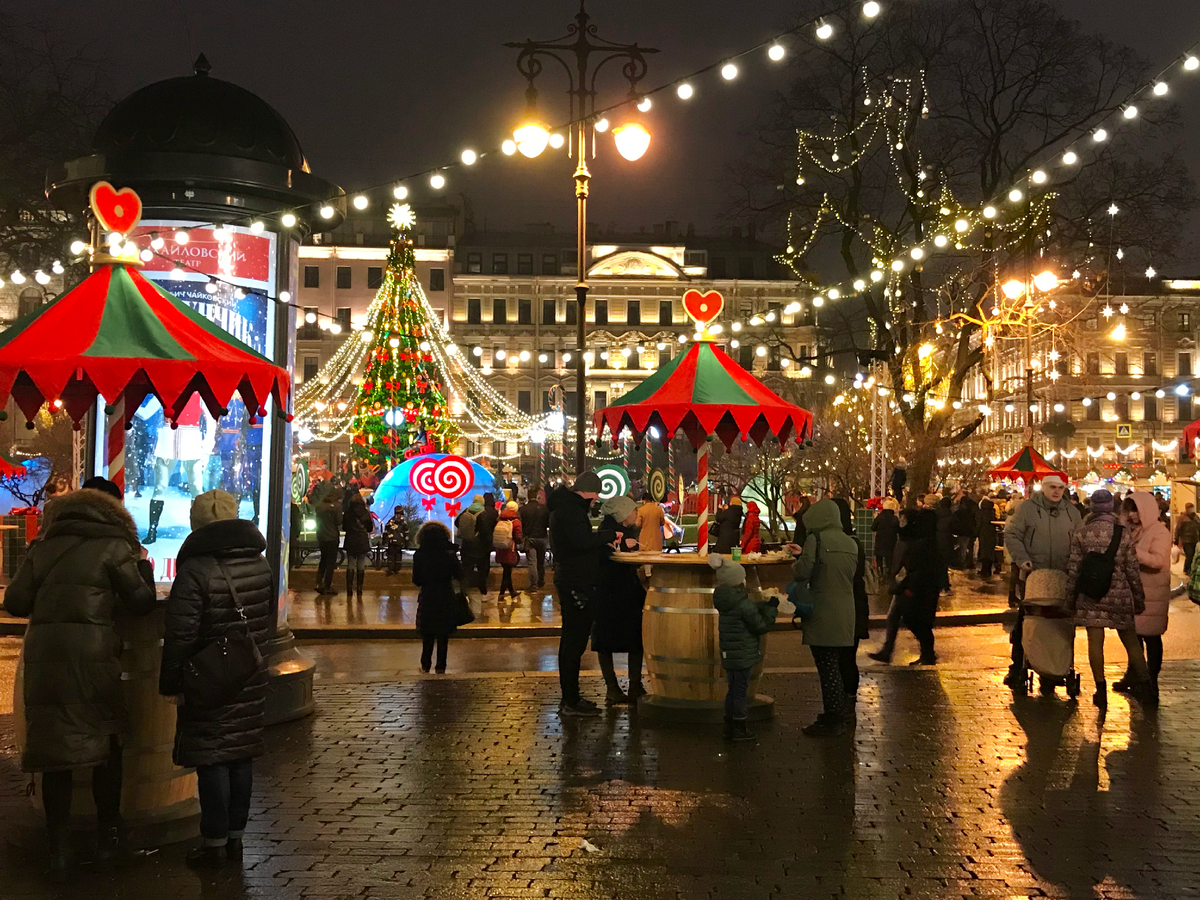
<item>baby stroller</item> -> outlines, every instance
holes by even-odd
[[[1044,569],[1031,572],[1023,579],[1021,604],[1022,616],[1020,637],[1023,651],[1025,692],[1032,691],[1035,673],[1040,677],[1043,694],[1052,694],[1056,684],[1065,684],[1068,697],[1075,698],[1080,694],[1080,677],[1073,666],[1075,630],[1073,605],[1067,597],[1066,574],[1058,570]]]

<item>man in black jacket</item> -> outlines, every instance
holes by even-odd
[[[252,522],[238,519],[238,501],[225,491],[213,490],[196,497],[191,510],[192,531],[178,553],[177,576],[168,599],[159,690],[165,696],[184,695],[184,666],[191,657],[228,632],[246,629],[261,652],[270,634],[270,612],[274,581],[271,567],[263,555],[267,542]],[[178,713],[173,758],[177,765],[197,769],[202,843],[187,854],[187,864],[194,867],[219,867],[226,858],[241,861],[242,839],[250,810],[253,758],[263,753],[263,710],[267,684],[265,664],[224,704],[199,708],[185,696]]]
[[[522,533],[524,537],[530,591],[543,589],[544,583],[549,515],[546,505],[539,500],[536,493],[531,493],[519,512]]]
[[[601,711],[594,702],[580,698],[579,685],[580,662],[591,632],[596,591],[599,583],[601,554],[604,547],[616,541],[617,533],[611,530],[593,532],[589,516],[591,506],[599,497],[601,482],[599,476],[590,470],[579,474],[572,488],[560,486],[548,497],[550,543],[554,558],[554,581],[563,617],[559,650],[559,664],[561,693],[560,714],[564,716],[599,716]]]
[[[496,499],[494,493],[488,492],[483,495],[483,509],[475,518],[476,535],[475,554],[473,560],[477,586],[481,594],[486,596],[488,592],[488,581],[490,574],[491,555],[493,550],[493,535],[500,515],[496,507]]]

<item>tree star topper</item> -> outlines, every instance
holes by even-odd
[[[392,226],[398,230],[406,230],[411,228],[415,223],[415,215],[410,205],[406,203],[402,205],[398,203],[392,206],[389,214],[388,219]]]

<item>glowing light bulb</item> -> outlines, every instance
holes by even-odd
[[[1012,202],[1018,202],[1022,200],[1024,195],[1019,189],[1015,188],[1008,193],[1008,199]]]
[[[677,95],[680,99],[687,100],[691,98],[694,94],[694,90],[690,84],[685,82],[679,85],[676,91]]]
[[[966,232],[970,229],[970,224],[968,220],[959,218],[955,223],[955,231],[961,234]]]
[[[919,246],[910,249],[910,256],[915,260],[921,260],[924,255],[924,250]]]
[[[180,230],[180,231],[175,232],[174,237],[175,242],[180,245],[186,245],[190,238],[188,232]]]
[[[469,166],[473,165],[477,161],[478,157],[475,151],[471,149],[466,149],[462,151],[460,158],[463,164]]]
[[[87,249],[88,245],[83,241],[77,239],[71,243],[69,250],[73,256],[78,256],[83,254]]]
[[[642,112],[648,112],[652,107],[652,102],[650,97],[646,96],[641,98],[637,105],[637,109]]]
[[[872,19],[878,16],[881,10],[880,4],[874,0],[869,0],[863,4],[862,12],[864,16],[870,19]]]
[[[321,218],[328,220],[333,218],[336,212],[335,208],[331,205],[322,205],[319,211]]]
[[[1068,151],[1063,154],[1062,160],[1065,165],[1074,165],[1078,160],[1077,154],[1073,151]]]
[[[501,145],[501,149],[504,154],[510,156],[516,153],[517,147],[516,142],[510,139],[506,139]]]
[[[1190,55],[1185,59],[1184,68],[1189,71],[1193,71],[1200,67],[1200,58]]]
[[[430,179],[430,185],[433,189],[438,190],[442,189],[445,185],[446,181],[445,177],[439,173],[434,173]]]
[[[1157,96],[1164,96],[1168,91],[1168,85],[1164,82],[1160,81],[1155,84],[1153,88],[1153,93]]]
[[[552,149],[561,149],[564,145],[566,141],[564,136],[560,133],[551,133],[548,141],[549,145]]]
[[[989,205],[984,208],[983,213],[984,217],[990,219],[995,217],[997,213],[995,207]]]
[[[297,224],[297,217],[292,213],[289,212],[282,215],[280,221],[284,227],[291,228]]]
[[[393,188],[393,196],[398,200],[403,200],[407,198],[409,192],[407,187],[403,185],[398,185]]]
[[[541,154],[547,146],[550,132],[547,126],[539,120],[531,119],[514,130],[512,137],[522,155],[528,158],[535,158]]]
[[[1034,171],[1031,175],[1031,180],[1036,184],[1044,184],[1047,179],[1047,173],[1040,169]]]
[[[947,245],[948,241],[947,236],[939,234],[935,236],[934,241],[936,247],[943,248]]]
[[[828,40],[833,34],[833,26],[828,23],[821,23],[816,30],[816,35],[819,40]]]
[[[369,202],[368,198],[364,195],[360,194],[353,198],[353,204],[354,208],[361,211],[367,209]]]
[[[647,129],[640,123],[635,121],[623,124],[614,129],[613,135],[618,151],[622,157],[629,161],[636,161],[644,155],[651,142],[651,136]]]
[[[720,71],[723,78],[728,81],[736,78],[738,74],[738,68],[734,63],[730,62],[723,65]]]
[[[783,46],[775,42],[768,50],[768,58],[777,62],[783,59],[785,55],[785,50]]]
[[[1107,131],[1102,128],[1098,128],[1092,135],[1092,140],[1097,143],[1103,142],[1107,139],[1108,135]]]
[[[1138,108],[1134,105],[1129,105],[1123,111],[1123,115],[1125,119],[1130,120],[1136,118],[1138,114]]]

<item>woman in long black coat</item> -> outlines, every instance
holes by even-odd
[[[252,522],[238,519],[238,503],[232,495],[216,489],[195,497],[191,512],[192,531],[177,554],[177,576],[168,599],[159,693],[184,698],[177,715],[174,760],[179,766],[196,768],[201,812],[200,832],[204,842],[186,855],[189,866],[218,867],[227,859],[241,860],[243,835],[249,815],[253,776],[252,760],[263,753],[263,711],[267,683],[265,663],[230,701],[214,707],[197,708],[184,693],[185,664],[209,644],[226,634],[246,629],[262,653],[271,631],[271,602],[275,592],[273,571],[264,556],[266,541]]]
[[[423,641],[421,671],[428,674],[433,658],[433,651],[436,643],[437,655],[436,672],[441,675],[446,671],[449,636],[456,630],[454,606],[456,592],[454,583],[463,577],[462,567],[456,554],[449,530],[441,522],[431,521],[423,525],[417,535],[418,546],[414,554],[412,575],[413,583],[419,587],[416,628]]]
[[[613,549],[606,546],[601,551],[600,576],[593,625],[591,645],[597,656],[607,686],[606,704],[610,706],[634,703],[645,693],[641,680],[643,657],[642,634],[642,617],[646,592],[638,577],[638,567],[612,560]],[[599,530],[616,532],[622,551],[635,551],[638,547],[639,529],[636,504],[629,497],[617,497],[604,502],[601,508],[604,517]],[[628,657],[628,692],[622,689],[616,677],[613,653],[626,653]]]
[[[11,615],[30,618],[24,641],[24,698],[27,735],[21,762],[25,772],[44,772],[42,786],[51,853],[51,873],[55,880],[66,880],[71,863],[70,818],[74,770],[90,770],[98,820],[97,863],[109,862],[119,851],[121,831],[122,752],[120,738],[129,725],[122,691],[121,640],[114,623],[118,614],[145,615],[156,606],[152,571],[142,555],[134,522],[121,503],[118,487],[107,481],[99,490],[85,489],[60,495],[47,505],[42,530],[5,593],[4,606]]]
[[[855,533],[852,512],[848,500],[837,496],[833,501],[838,507],[843,531],[854,539],[857,548],[858,558],[853,583],[855,614],[855,632],[853,645],[836,648],[839,652],[839,666],[849,710],[854,711],[860,679],[857,657],[859,641],[869,638],[869,596],[865,584],[866,562],[865,549]]]
[[[346,498],[342,526],[345,533],[344,544],[347,566],[346,579],[347,601],[355,589],[357,598],[361,602],[367,565],[371,548],[370,537],[373,530],[373,519],[360,492],[352,489]]]
[[[995,523],[997,516],[994,503],[989,497],[985,497],[979,504],[978,523],[978,556],[981,567],[981,576],[989,581],[992,577],[997,555],[997,527]]]

